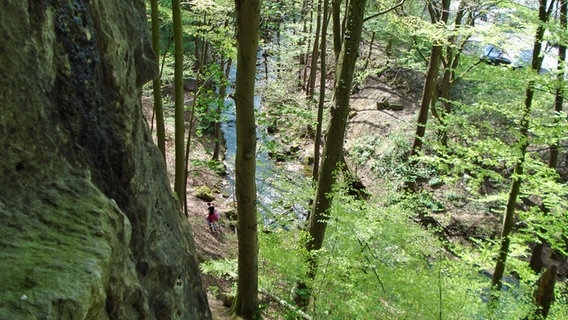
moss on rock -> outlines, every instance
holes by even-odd
[[[198,198],[208,202],[216,200],[212,190],[207,186],[204,186],[206,185],[195,188],[194,192],[194,196]]]
[[[3,152],[0,165],[0,319],[207,319],[211,317],[201,282],[191,229],[188,222],[178,210],[171,192],[163,161],[151,138],[140,108],[140,85],[151,78],[156,69],[149,41],[144,2],[140,0],[4,1],[0,1],[0,36],[2,40],[0,78],[0,148]]]

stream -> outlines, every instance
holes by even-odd
[[[311,195],[310,179],[304,175],[270,159],[265,147],[266,142],[274,138],[261,133],[267,129],[257,123],[257,155],[256,178],[257,200],[257,209],[265,228],[274,228],[279,227],[287,229],[292,225],[302,222],[306,217],[308,201]],[[236,203],[235,192],[235,168],[236,146],[236,112],[234,100],[230,98],[225,98],[225,108],[223,112],[221,129],[224,136],[226,150],[224,164],[227,169],[227,184],[224,191],[230,195],[227,201]],[[258,68],[256,86],[258,93],[258,88],[265,85],[267,80],[259,75],[266,70],[264,63],[259,63]],[[227,90],[227,97],[234,93],[234,85],[236,77],[236,68],[232,67],[229,74],[229,81],[231,85]],[[254,100],[255,112],[257,116],[262,110],[262,99],[261,95],[255,95]]]

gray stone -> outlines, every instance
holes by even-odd
[[[0,319],[207,319],[211,317],[202,285],[190,225],[176,207],[167,179],[164,162],[152,141],[140,107],[140,86],[153,76],[156,70],[149,41],[144,3],[140,0],[28,0],[2,0],[0,4],[0,91],[0,151],[0,292]]]

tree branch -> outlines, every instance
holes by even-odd
[[[418,40],[417,42],[416,36],[413,36],[414,44],[415,44],[415,48],[417,51],[419,55],[420,55],[424,62],[428,63],[429,61],[429,60],[423,53],[420,49],[418,45]]]
[[[364,18],[363,22],[364,21],[365,22],[372,19],[384,14],[385,14],[396,9],[404,4],[405,0],[401,0],[400,2],[393,6],[389,8],[372,15],[368,17]]]

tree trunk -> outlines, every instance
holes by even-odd
[[[161,88],[161,76],[158,72],[157,75],[153,80],[154,112],[156,116],[157,142],[158,147],[165,159],[166,155],[165,140],[165,127],[162,101]],[[151,12],[152,34],[152,45],[156,58],[156,63],[159,63],[160,43],[159,21],[158,0],[151,0]]]
[[[189,174],[189,158],[191,147],[192,137],[192,133],[194,130],[194,120],[197,97],[199,90],[196,89],[194,95],[192,104],[190,112],[190,116],[188,122],[189,124],[185,148],[185,153],[184,160],[185,158],[184,167],[184,190],[187,190],[187,184],[188,180],[187,178]],[[184,197],[183,201],[183,207],[184,213],[189,219],[189,214],[187,197]]]
[[[427,75],[423,89],[421,104],[418,117],[416,132],[413,144],[409,154],[409,164],[412,168],[417,164],[411,157],[418,155],[422,148],[423,141],[425,134],[430,104],[433,96],[434,90],[436,90],[437,85],[438,69],[442,48],[440,45],[433,45],[431,52]],[[405,190],[413,192],[416,191],[416,181],[412,178],[405,182]]]
[[[557,69],[558,73],[557,78],[557,85],[555,95],[555,100],[554,104],[555,108],[555,112],[558,114],[562,112],[563,106],[565,88],[564,71],[565,68],[567,45],[562,41],[559,47],[558,60],[558,65]],[[558,159],[559,153],[559,142],[555,141],[550,147],[549,168],[557,168]],[[568,5],[566,0],[562,0],[560,3],[560,18],[561,30],[567,30],[567,10]],[[555,122],[558,123],[558,120]]]
[[[537,283],[537,288],[535,291],[535,303],[537,307],[535,314],[535,319],[546,319],[548,315],[551,306],[554,300],[554,290],[556,279],[557,266],[552,266],[543,273],[539,279]]]
[[[544,239],[539,239],[534,245],[534,246],[531,250],[531,257],[529,263],[530,268],[537,274],[541,272],[544,265],[544,263],[542,259],[542,256],[544,248]]]
[[[557,62],[557,73],[558,71],[554,105],[554,111],[558,114],[562,112],[563,98],[565,90],[564,87],[564,69],[564,65],[566,58],[566,45],[562,42],[559,47],[559,50]],[[542,256],[545,240],[541,237],[539,237],[538,241],[531,250],[531,258],[529,264],[532,270],[536,273],[540,273],[544,265],[542,260]],[[548,168],[556,169],[557,167],[559,152],[559,143],[557,139],[550,146],[550,154],[548,164]],[[566,0],[559,1],[560,11],[560,22],[562,31],[567,29],[567,7]],[[544,204],[542,207],[543,214],[548,214],[548,209]],[[555,125],[557,125],[559,120],[555,119]],[[542,232],[546,232],[544,229]]]
[[[333,40],[333,45],[335,56],[335,60],[338,59],[341,48],[341,43],[343,35],[342,32],[340,14],[341,16],[341,4],[342,0],[332,0],[332,18]]]
[[[307,37],[307,41],[305,55],[305,60],[306,64],[303,69],[302,87],[308,96],[308,86],[309,88],[308,79],[308,60],[310,60],[310,66],[312,61],[313,57],[309,55],[310,50],[311,46],[311,37]],[[308,25],[304,25],[304,29],[307,34],[312,34],[313,26],[313,0],[309,2],[309,30]]]
[[[369,46],[369,50],[368,50],[364,65],[363,70],[364,71],[367,69],[372,55],[372,51],[374,43],[375,38],[376,36],[376,32],[373,31],[372,34]]]
[[[237,17],[237,64],[236,87],[234,98],[236,105],[236,126],[237,144],[235,172],[236,176],[236,192],[238,211],[238,271],[237,294],[233,310],[236,315],[248,319],[258,319],[258,248],[257,225],[256,188],[255,178],[256,162],[256,135],[254,101],[254,90],[256,71],[256,60],[258,45],[258,28],[260,17],[260,0],[241,1],[235,0]]]
[[[308,83],[308,100],[312,101],[314,93],[317,71],[317,65],[319,53],[319,42],[321,37],[322,21],[322,0],[318,0],[316,23],[316,29],[312,51],[310,63],[310,73]]]
[[[175,118],[175,168],[174,189],[178,198],[179,203],[181,208],[185,202],[186,193],[185,188],[185,172],[184,149],[184,97],[183,74],[183,34],[181,16],[181,9],[180,0],[172,0],[172,10],[174,41],[174,52],[175,68],[174,72]]]
[[[303,47],[303,46],[306,41],[307,29],[307,13],[309,5],[309,0],[303,0],[301,12],[302,26],[302,35],[298,44],[299,48]],[[307,62],[307,52],[300,52],[299,57],[299,64],[300,68],[298,71],[298,81],[300,86],[303,86],[304,82],[303,82],[305,70]]]
[[[411,159],[421,151],[425,134],[430,106],[434,92],[437,90],[437,83],[439,64],[442,53],[442,44],[434,42],[432,48],[430,55],[426,79],[424,85],[422,95],[421,104],[418,117],[416,132],[413,144],[409,154],[409,166],[413,167],[417,164]],[[443,0],[440,8],[438,9],[443,13],[438,18],[435,14],[431,14],[432,21],[435,22],[447,23],[449,15],[449,10],[450,0]],[[412,192],[416,191],[416,183],[414,179],[405,181],[405,190]]]
[[[455,73],[458,67],[462,50],[469,36],[459,37],[452,33],[448,38],[445,48],[445,59],[442,59],[444,69],[443,74],[440,80],[437,88],[439,92],[430,104],[433,116],[440,122],[441,128],[438,134],[438,139],[443,146],[447,146],[447,131],[445,127],[446,123],[444,119],[451,111],[452,105],[450,101],[451,97],[451,89],[456,83]],[[464,23],[463,18],[467,15],[468,17],[465,22],[466,26],[473,26],[475,21],[471,14],[471,11],[479,10],[479,6],[470,7],[471,2],[461,1],[454,19],[454,28],[457,30],[461,28]],[[437,101],[441,99],[441,112],[437,110]],[[470,14],[466,14],[469,10]]]
[[[534,94],[534,80],[529,80],[525,94],[525,102],[522,116],[520,122],[520,134],[519,138],[520,150],[520,156],[515,166],[512,178],[512,182],[506,208],[501,236],[501,243],[499,251],[494,274],[492,280],[492,287],[495,291],[499,291],[502,286],[502,279],[509,251],[510,239],[510,235],[514,222],[515,206],[520,190],[526,155],[529,142],[529,135],[530,115],[532,107],[532,102]],[[539,11],[539,19],[542,23],[537,28],[533,50],[533,55],[531,65],[532,70],[537,73],[540,69],[542,62],[542,58],[539,53],[541,52],[543,35],[545,30],[545,24],[547,21],[551,10],[546,10],[546,4],[547,0],[540,0]],[[496,294],[493,299],[499,299]]]
[[[324,7],[323,12],[324,20],[321,31],[321,47],[320,54],[321,52],[320,63],[321,63],[320,70],[320,90],[318,102],[317,120],[316,131],[314,146],[314,158],[312,175],[314,182],[317,178],[319,173],[320,153],[321,146],[323,114],[325,105],[326,81],[326,61],[327,31],[329,20],[329,0],[324,0]]]
[[[335,179],[334,174],[341,159],[345,133],[349,111],[349,101],[354,72],[355,63],[358,58],[358,54],[365,8],[366,0],[351,1],[348,9],[349,17],[345,38],[343,42],[337,65],[337,80],[334,89],[334,100],[331,112],[331,116],[321,169],[319,176],[313,208],[308,223],[308,230],[310,237],[306,246],[307,251],[310,252],[308,260],[308,278],[314,279],[317,267],[317,261],[311,253],[321,248],[323,241],[327,224],[327,212],[331,205],[331,200],[330,196]],[[310,289],[304,281],[300,281],[297,286],[295,301],[300,307],[304,308],[308,305],[310,297]]]
[[[198,36],[200,35],[195,35],[194,38],[194,54],[195,60],[194,71],[196,71],[196,72],[202,68],[201,62],[202,58],[201,57],[202,55],[200,50],[202,46],[201,42],[204,41]],[[202,25],[201,21],[197,21],[197,28],[200,28]]]
[[[217,117],[215,123],[215,142],[212,160],[218,161],[220,156],[220,150],[222,138],[221,129],[221,121],[220,121],[223,110],[223,107],[227,88],[224,84],[220,89],[219,95],[221,100],[221,104],[217,108]],[[224,78],[228,80],[230,70],[232,63],[232,59],[229,58],[225,67],[224,63],[222,63],[224,72]]]

